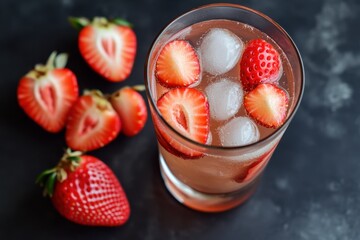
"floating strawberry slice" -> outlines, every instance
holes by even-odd
[[[276,83],[280,77],[282,73],[282,65],[280,59],[279,54],[273,46],[269,43],[264,40],[260,39],[256,39],[250,41],[247,45],[242,56],[240,64],[240,75],[243,87],[247,91],[251,90],[261,83]]]
[[[202,156],[202,153],[198,152],[188,149],[184,150],[189,154],[185,154],[179,151],[170,145],[168,139],[170,139],[170,136],[166,134],[166,132],[163,128],[162,130],[161,123],[156,119],[154,119],[154,125],[157,138],[159,144],[169,152],[178,157],[186,159],[188,158],[190,159],[194,159],[198,158]],[[166,136],[166,140],[165,138],[164,136]]]
[[[198,56],[196,52],[189,42],[182,40],[175,40],[166,44],[164,48],[161,51],[157,60],[155,73],[158,80],[161,85],[171,88],[176,87],[186,87],[197,82],[200,78],[200,65]]]
[[[143,86],[136,86],[134,87],[124,87],[117,91],[110,97],[110,101],[112,105],[115,110],[119,115],[122,123],[122,130],[125,135],[129,136],[133,136],[139,133],[143,128],[146,122],[147,118],[147,111],[145,102],[141,94],[136,90],[143,90]]]
[[[110,21],[102,17],[96,17],[91,22],[85,18],[70,18],[70,22],[77,28],[81,29],[79,35],[78,43],[80,52],[83,57],[92,69],[108,80],[113,82],[117,82],[125,80],[130,75],[134,62],[136,51],[137,42],[135,33],[131,28],[131,24],[122,19],[115,19]]]
[[[66,129],[66,141],[69,147],[76,150],[87,151],[93,150],[102,147],[115,139],[119,133],[121,128],[121,122],[119,117],[111,105],[99,91],[88,91],[82,96],[77,101],[70,111]]]
[[[282,89],[272,84],[259,84],[256,88],[249,92],[244,98],[244,106],[249,116],[255,120],[260,124],[266,127],[271,128],[277,128],[281,126],[284,122],[286,118],[287,111],[288,105],[288,94]]]
[[[271,148],[268,152],[265,153],[261,156],[256,159],[257,160],[252,160],[250,164],[248,166],[244,166],[244,171],[240,174],[234,179],[236,182],[241,183],[254,179],[255,176],[257,176],[261,169],[266,165],[275,149],[277,145],[276,143],[275,146]]]
[[[78,97],[78,86],[76,77],[72,71],[63,67],[66,65],[67,55],[53,52],[50,56],[46,65],[39,64],[20,80],[17,91],[17,96],[19,104],[29,117],[47,131],[55,133],[60,131],[64,127],[69,110]]]
[[[90,155],[84,155],[80,152],[73,152],[68,149],[57,166],[44,172],[38,176],[37,181],[45,186],[44,191],[45,195],[49,195],[55,208],[62,216],[71,221],[79,224],[91,226],[119,226],[124,224],[129,219],[130,213],[130,208],[129,203],[120,183],[109,167],[100,160]]]
[[[198,90],[190,88],[177,88],[171,90],[163,95],[157,102],[157,106],[164,119],[177,131],[186,137],[200,143],[206,144],[209,132],[209,105],[206,96]],[[195,158],[201,156],[201,153],[190,149],[172,138],[164,131],[159,123],[155,123],[155,125],[160,125],[157,128],[164,139],[175,149],[182,154],[184,158]]]

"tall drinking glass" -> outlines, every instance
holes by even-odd
[[[281,138],[293,117],[300,103],[304,89],[304,72],[301,57],[294,43],[287,33],[274,21],[262,13],[239,5],[221,3],[202,6],[186,13],[177,18],[167,25],[154,42],[148,56],[145,73],[146,90],[159,147],[159,157],[161,173],[167,189],[180,203],[197,210],[209,212],[216,212],[230,209],[244,202],[253,194],[259,181],[261,175]],[[258,141],[246,145],[238,146],[222,146],[218,144],[196,142],[178,131],[167,122],[158,109],[157,102],[162,95],[171,90],[158,83],[155,71],[157,58],[165,45],[175,39],[199,38],[193,42],[194,48],[200,56],[200,62],[204,63],[199,49],[203,38],[200,33],[205,33],[214,28],[223,26],[237,35],[246,43],[253,37],[261,37],[268,41],[272,41],[277,48],[284,62],[280,82],[288,92],[289,98],[287,116],[285,122],[276,129],[268,130],[259,126],[261,137]],[[228,74],[235,74],[238,78],[240,83],[239,62]],[[219,129],[224,121],[219,123],[210,121],[210,129]],[[203,73],[202,84],[206,84],[208,73]],[[210,132],[215,140],[218,131],[214,130]],[[243,106],[241,106],[238,114],[244,114]]]

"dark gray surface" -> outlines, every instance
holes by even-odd
[[[295,40],[303,56],[306,72],[306,91],[301,107],[276,151],[264,175],[261,186],[251,200],[244,205],[231,211],[218,214],[208,214],[192,211],[180,205],[166,192],[159,174],[155,136],[149,120],[143,133],[133,138],[119,137],[115,142],[92,154],[102,159],[115,171],[128,195],[132,209],[131,219],[125,226],[117,228],[92,228],[75,225],[60,217],[54,210],[49,200],[42,197],[40,188],[34,184],[34,178],[40,171],[53,165],[57,162],[65,145],[63,133],[53,135],[45,132],[28,118],[17,105],[16,88],[19,78],[37,63],[45,61],[52,50],[70,52],[69,67],[77,74],[81,88],[97,88],[109,92],[127,84],[138,84],[143,82],[143,68],[148,50],[157,33],[172,18],[192,8],[212,1],[130,1],[110,0],[94,1],[56,0],[27,1],[0,0],[0,64],[1,68],[0,91],[0,108],[2,113],[0,120],[1,146],[0,189],[0,239],[7,239],[215,239],[354,240],[360,237],[360,57],[360,3],[356,1],[323,0],[319,1],[303,0],[240,1],[245,5],[264,12],[282,25]],[[92,72],[80,56],[77,49],[77,33],[69,25],[66,19],[68,15],[90,17],[96,15],[125,17],[134,23],[139,45],[134,69],[130,78],[124,83],[113,84],[106,82]]]

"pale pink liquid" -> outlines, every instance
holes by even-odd
[[[228,193],[236,191],[250,184],[258,175],[266,165],[272,154],[282,134],[281,133],[278,137],[265,146],[260,147],[256,149],[251,153],[236,157],[222,156],[222,157],[206,154],[200,158],[191,160],[186,159],[176,156],[169,152],[159,143],[160,152],[173,175],[183,183],[200,192],[207,193]],[[211,28],[220,28],[229,30],[240,38],[246,44],[249,40],[261,38],[272,44],[280,54],[283,68],[283,72],[278,84],[289,93],[289,101],[288,116],[294,107],[294,83],[292,71],[290,64],[284,53],[272,39],[258,30],[248,25],[238,22],[227,20],[211,20],[195,24],[181,31],[173,36],[169,41],[180,39],[187,40],[197,51],[200,46],[202,39]],[[213,82],[222,78],[226,78],[238,83],[240,82],[240,59],[233,69],[220,76],[213,76],[203,71],[201,81],[195,88],[203,92],[206,87]],[[221,146],[218,129],[233,118],[223,121],[216,121],[210,117],[210,131],[212,136],[211,145]],[[153,95],[156,100],[169,90],[158,83],[155,76],[154,70],[154,66],[151,66],[152,76],[151,80]],[[275,129],[267,128],[257,125],[260,133],[260,139],[267,137],[275,131]],[[247,116],[243,105],[234,117],[243,116]],[[261,163],[255,165],[260,159]],[[248,169],[252,169],[250,175]]]

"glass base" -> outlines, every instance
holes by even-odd
[[[160,166],[161,174],[164,181],[166,187],[175,199],[184,205],[195,210],[206,212],[219,212],[228,210],[233,208],[245,202],[255,191],[257,187],[259,181],[259,177],[241,189],[235,192],[223,194],[209,194],[198,191],[188,186],[176,178],[172,173],[166,163],[166,162],[161,154],[159,154]]]

